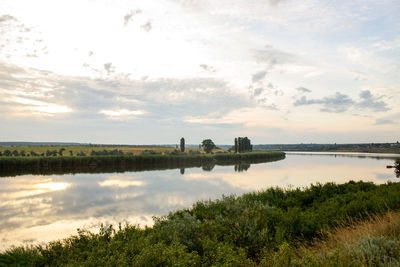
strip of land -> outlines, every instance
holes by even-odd
[[[285,153],[274,151],[272,152],[225,153],[204,154],[199,152],[183,153],[185,152],[167,153],[159,153],[155,152],[143,153],[138,155],[130,154],[126,154],[82,156],[31,156],[27,157],[19,156],[0,157],[0,176],[11,176],[25,174],[42,174],[79,173],[88,172],[92,173],[101,172],[114,172],[137,171],[160,169],[182,168],[219,165],[232,165],[242,163],[257,163],[285,159]]]

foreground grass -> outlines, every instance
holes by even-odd
[[[313,185],[305,189],[290,189],[271,188],[264,191],[246,194],[239,197],[227,196],[219,200],[197,202],[192,208],[173,212],[167,216],[155,219],[154,227],[143,229],[133,225],[119,226],[117,230],[111,226],[101,228],[100,233],[96,234],[79,230],[77,235],[42,246],[12,248],[0,255],[0,265],[56,266],[60,265],[77,266],[83,265],[92,266],[392,266],[399,260],[399,213],[387,213],[391,210],[400,210],[400,183],[392,183],[378,185],[362,182],[350,182],[339,185],[332,183]],[[358,222],[371,220],[363,224]]]
[[[275,265],[282,266],[286,263],[292,266],[400,266],[400,211],[390,211],[382,215],[371,215],[367,220],[354,220],[351,224],[340,226],[325,232],[325,238],[309,245],[299,244],[299,246],[281,246],[277,253],[273,253],[271,258],[263,260],[265,264],[271,266]]]

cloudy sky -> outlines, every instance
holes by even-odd
[[[198,143],[205,138],[212,138],[217,144],[232,143],[235,136],[249,136],[254,143],[311,143],[390,142],[400,140],[400,0],[236,0],[151,0],[92,0],[44,1],[2,0],[0,4],[0,141],[67,141],[101,143],[148,144],[176,143],[183,135],[188,143]]]

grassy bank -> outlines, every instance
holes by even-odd
[[[400,210],[400,183],[392,183],[378,185],[362,182],[350,182],[339,185],[332,183],[313,185],[305,189],[289,189],[271,188],[264,191],[245,194],[239,197],[230,196],[214,201],[204,201],[194,204],[190,209],[180,210],[161,218],[156,218],[153,227],[143,229],[135,226],[103,227],[98,235],[80,230],[76,236],[42,246],[13,248],[0,255],[0,262],[4,264],[14,264],[38,266],[52,265],[124,266],[290,266],[368,266],[369,260],[379,263],[371,266],[389,266],[382,264],[389,262],[396,263],[399,259],[399,227],[389,230],[393,235],[383,236],[384,228],[374,236],[361,226],[358,231],[359,235],[343,247],[341,241],[331,241],[333,236],[339,236],[340,229],[352,229],[363,221],[382,216],[391,210]]]
[[[189,153],[167,154],[129,155],[85,156],[61,157],[0,157],[0,176],[7,176],[27,174],[75,173],[80,172],[108,172],[135,171],[157,169],[179,168],[221,164],[232,164],[244,162],[252,163],[255,162],[264,162],[282,159],[286,156],[283,152],[251,152],[238,154],[230,153],[204,154]]]
[[[400,211],[390,211],[382,215],[374,215],[365,220],[355,220],[349,225],[337,227],[325,233],[325,238],[307,246],[301,245],[297,247],[291,246],[282,247],[278,253],[268,263],[268,265],[282,265],[289,262],[293,266],[379,266],[400,266]]]

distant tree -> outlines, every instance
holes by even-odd
[[[216,147],[214,143],[211,139],[207,139],[203,140],[201,145],[206,153],[209,153]]]
[[[252,147],[251,142],[249,138],[247,137],[237,137],[239,138],[235,138],[235,149],[237,146],[237,152],[241,153],[244,152],[252,151],[253,149],[253,145]]]
[[[13,156],[18,156],[19,154],[17,150],[14,150],[12,153]]]
[[[4,156],[11,156],[12,155],[11,151],[7,149],[7,150],[4,151]]]
[[[81,150],[78,154],[77,152],[77,156],[86,156],[86,153],[82,151]]]
[[[64,148],[60,148],[58,152],[59,156],[63,156],[63,151],[67,150]]]
[[[1,151],[0,152],[0,156],[2,156],[3,155]]]
[[[24,157],[25,156],[26,156],[25,150],[21,150],[20,155]]]
[[[238,153],[238,140],[236,137],[234,140],[234,149],[235,153]]]
[[[184,152],[185,150],[185,139],[182,137],[180,140],[180,148],[181,152]]]
[[[238,152],[241,153],[243,152],[243,143],[242,139],[244,138],[240,137],[238,139]]]
[[[73,156],[73,151],[71,150],[69,150],[70,156]]]

